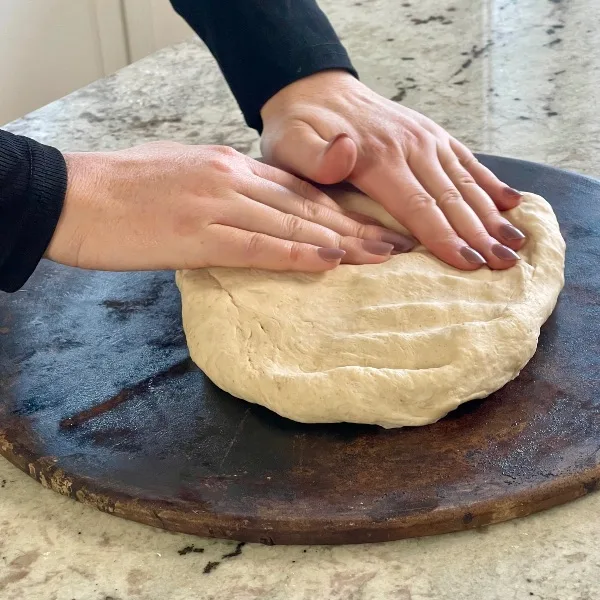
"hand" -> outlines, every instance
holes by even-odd
[[[278,270],[324,271],[337,267],[341,260],[352,263],[380,263],[388,259],[391,252],[409,249],[415,244],[405,237],[373,224],[360,223],[343,214],[333,200],[309,184],[277,169],[250,159],[227,147],[191,146],[161,142],[117,152],[66,155],[69,181],[63,212],[46,256],[63,264],[101,270],[138,270],[196,268],[211,266],[250,267]]]
[[[427,117],[378,95],[346,72],[325,71],[298,81],[281,90],[266,103],[261,112],[263,120],[262,151],[269,163],[316,182],[326,184],[347,180],[378,202],[438,258],[460,269],[473,270],[486,263],[493,269],[505,269],[514,265],[519,258],[515,251],[521,247],[525,236],[498,212],[516,207],[520,200],[520,193],[506,186],[478,161],[468,149]]]

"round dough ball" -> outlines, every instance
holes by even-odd
[[[534,354],[541,326],[551,313],[564,282],[564,244],[552,207],[541,197],[525,193],[522,204],[505,215],[516,226],[527,233],[527,242],[520,254],[522,260],[513,268],[497,272],[484,267],[474,272],[462,272],[438,260],[422,246],[379,265],[343,265],[325,274],[276,273],[258,270],[216,268],[179,272],[176,279],[182,295],[183,323],[192,359],[217,386],[237,397],[264,406],[285,417],[302,422],[348,422],[376,424],[386,427],[431,424],[468,400],[486,397],[516,376]],[[402,232],[403,228],[379,205],[355,191],[327,191],[344,207],[379,219],[388,226]]]

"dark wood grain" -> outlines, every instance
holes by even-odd
[[[435,534],[490,524],[535,512],[576,498],[597,488],[600,474],[600,182],[529,163],[491,157],[482,157],[508,184],[545,195],[556,210],[567,245],[567,283],[554,314],[543,328],[537,353],[518,378],[485,400],[468,403],[435,425],[394,430],[352,425],[311,426],[295,423],[231,397],[216,388],[189,360],[181,325],[179,296],[170,273],[125,274],[89,273],[45,263],[21,293],[0,296],[0,451],[10,461],[48,487],[112,514],[159,527],[196,534],[267,543],[354,543]]]

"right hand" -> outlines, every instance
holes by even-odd
[[[251,159],[228,147],[208,146],[188,146],[167,142],[157,142],[117,152],[66,154],[69,180],[63,212],[45,257],[57,262],[82,268],[119,271],[132,270],[191,269],[212,266],[241,267],[316,272],[329,270],[344,262],[356,264],[385,262],[393,252],[409,251],[416,241],[365,220],[361,222],[343,213],[331,199],[311,185],[285,172]]]
[[[470,150],[426,116],[379,95],[347,72],[328,70],[300,79],[276,93],[260,110],[264,125],[260,147],[270,164],[321,184],[337,183],[346,180],[378,203],[439,259],[461,270],[476,270],[486,263],[490,269],[509,269],[520,259],[517,252],[525,242],[525,234],[514,227],[500,212],[518,206],[522,195],[505,184],[475,158]]]

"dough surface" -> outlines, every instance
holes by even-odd
[[[534,354],[541,326],[551,314],[564,282],[565,245],[551,206],[541,197],[525,193],[522,205],[506,214],[507,218],[529,236],[518,264],[507,271],[492,271],[486,267],[474,272],[462,272],[439,261],[421,246],[407,254],[398,255],[381,265],[343,266],[323,275],[266,272],[257,270],[217,268],[178,272],[176,279],[182,295],[183,324],[192,359],[217,386],[237,397],[265,406],[281,415],[302,422],[350,422],[376,424],[386,427],[425,425],[436,421],[464,402],[488,396],[516,376]],[[327,190],[344,207],[377,218],[387,226],[402,232],[402,227],[376,203],[356,192]]]

